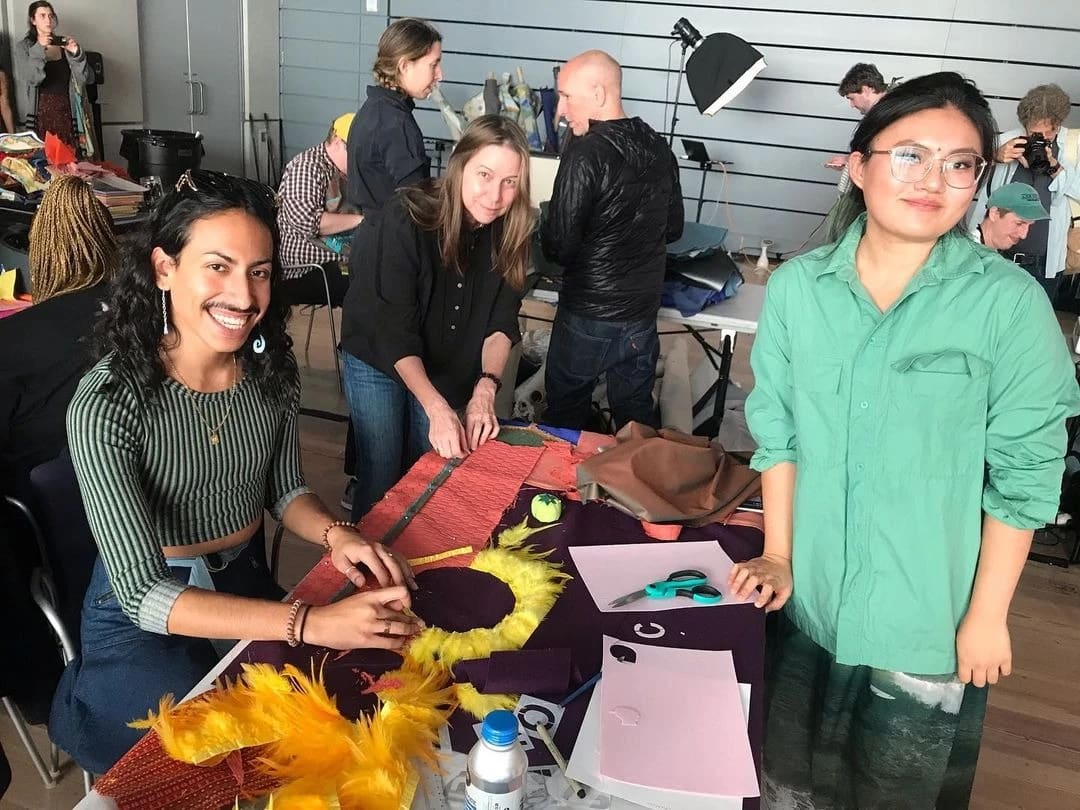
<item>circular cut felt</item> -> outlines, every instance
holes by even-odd
[[[463,632],[476,628],[489,628],[494,626],[513,610],[515,602],[513,594],[507,584],[485,572],[459,567],[446,567],[419,572],[416,576],[418,588],[412,595],[412,610],[427,624],[451,632]]]

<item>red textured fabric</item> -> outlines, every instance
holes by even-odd
[[[431,498],[393,543],[393,548],[407,558],[421,557],[468,546],[478,552],[486,546],[503,513],[514,501],[521,486],[544,452],[544,448],[512,446],[491,440],[473,452],[434,493]],[[360,530],[368,538],[379,539],[391,528],[446,464],[446,460],[430,451],[418,461],[405,476],[361,521]],[[442,567],[468,567],[476,553],[454,557],[417,568]]]
[[[232,806],[236,797],[249,798],[265,794],[277,787],[276,781],[260,774],[255,769],[255,762],[261,754],[262,748],[242,750],[244,781],[240,786],[227,760],[211,767],[198,767],[173,760],[166,755],[155,731],[150,731],[111,769],[93,786],[97,792],[113,799],[120,810],[215,810]]]
[[[468,545],[478,551],[486,546],[505,511],[514,503],[520,487],[543,453],[543,448],[512,446],[490,441],[469,456],[438,489],[394,543],[394,548],[409,558],[430,555]],[[211,810],[232,805],[239,789],[227,761],[208,769],[174,761],[164,751],[155,732],[150,731],[94,786],[98,793],[114,798],[121,810]],[[417,498],[447,462],[431,452],[420,459],[406,475],[363,519],[360,530],[369,538],[379,539]],[[343,587],[345,578],[325,555],[288,597],[312,604],[326,604]],[[243,751],[244,795],[263,795],[277,784],[254,772],[256,750]],[[475,553],[451,558],[417,568],[464,567],[473,561]]]

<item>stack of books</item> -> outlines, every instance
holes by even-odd
[[[108,210],[114,220],[127,218],[136,215],[143,204],[147,189],[140,185],[123,179],[115,175],[108,175],[93,178],[90,182],[96,197]]]

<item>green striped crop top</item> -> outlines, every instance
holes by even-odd
[[[293,498],[308,492],[301,469],[297,429],[298,393],[289,407],[278,411],[262,400],[254,383],[245,378],[238,382],[230,413],[219,431],[219,444],[211,445],[208,428],[193,404],[190,393],[210,423],[216,425],[226,413],[232,392],[204,393],[187,390],[174,379],[166,378],[156,406],[143,405],[126,386],[106,391],[106,384],[113,378],[108,355],[82,378],[66,414],[70,450],[90,527],[120,606],[137,627],[166,635],[169,614],[177,598],[187,587],[170,574],[162,548],[196,544],[232,534],[253,523],[267,508],[277,520]]]

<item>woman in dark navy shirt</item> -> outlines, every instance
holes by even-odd
[[[492,114],[472,121],[451,155],[443,178],[423,186],[402,190],[392,198],[358,258],[361,270],[353,278],[344,303],[342,337],[346,391],[356,439],[358,470],[352,518],[362,517],[418,457],[432,447],[445,458],[464,455],[498,434],[493,402],[511,346],[520,339],[517,318],[533,223],[528,184],[528,145],[523,131],[510,120]]]
[[[442,76],[440,64],[442,54],[441,35],[430,23],[414,18],[396,20],[381,35],[373,73],[377,84],[367,88],[367,99],[358,112],[350,129],[347,144],[347,196],[350,203],[361,210],[370,226],[396,189],[416,185],[430,178],[430,161],[426,152],[421,131],[413,116],[414,99],[426,99]]]

